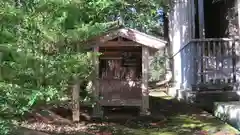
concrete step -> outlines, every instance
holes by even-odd
[[[214,107],[214,102],[222,102],[235,101],[239,101],[239,96],[237,92],[235,91],[223,91],[219,90],[213,91],[190,91],[192,90],[186,91],[182,90],[179,94],[180,97],[181,95],[182,100],[184,100],[190,103],[193,103],[197,105],[197,106],[206,110],[212,112]]]
[[[215,102],[214,105],[214,116],[228,123],[237,129],[240,130],[240,101],[236,101],[232,102]]]

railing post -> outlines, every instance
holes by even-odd
[[[198,52],[199,50],[199,58],[198,59],[200,63],[199,62],[200,72],[199,70],[200,78],[200,84],[204,82],[204,78],[203,75],[204,77],[203,71],[204,73],[203,64],[203,55],[204,57],[203,53],[203,49],[202,42],[197,42],[197,45],[199,49]]]
[[[193,80],[193,84],[196,85],[197,83],[198,74],[197,61],[197,54],[196,56],[197,52],[197,47],[195,43],[196,42],[191,42],[190,45],[191,45],[193,49],[192,48],[192,53],[193,67],[193,77],[194,75]]]
[[[235,41],[233,42],[232,43],[232,51],[231,49],[232,53],[232,67],[233,77],[232,75],[233,79],[233,83],[236,83],[236,56],[237,58],[236,53],[235,43],[237,41]],[[230,43],[231,45],[231,42]]]

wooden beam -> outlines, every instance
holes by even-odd
[[[98,51],[103,52],[113,52],[111,51],[118,52],[126,51],[137,52],[142,52],[142,50],[141,46],[134,46],[120,47],[114,47],[108,46],[110,47],[100,47],[100,50]]]
[[[195,26],[196,28],[195,24],[196,26],[195,21],[195,9],[196,11],[195,6],[194,0],[190,0],[191,12],[191,21],[190,19],[191,23],[191,27],[190,25],[192,31],[191,32],[191,39],[194,39],[195,37]]]
[[[198,0],[198,10],[199,24],[199,34],[200,38],[205,38],[205,28],[204,13],[204,0]]]
[[[79,102],[80,98],[80,94],[79,96],[80,92],[80,83],[78,79],[77,78],[77,77],[74,78],[74,82],[75,84],[73,85],[72,94],[72,106],[73,104],[72,109],[72,118],[74,122],[79,122],[80,120],[80,102],[79,104],[80,100]]]
[[[191,34],[192,30],[192,26],[191,23],[192,25],[191,18],[191,8],[190,1],[189,0],[185,2],[187,2],[186,6],[187,4],[187,14],[188,12],[187,17],[188,31],[188,36],[189,34],[188,39],[188,41],[190,41],[192,37],[191,38],[192,32]]]
[[[148,81],[149,65],[149,48],[147,47],[142,47],[142,102],[141,111],[141,115],[149,115],[149,98]]]
[[[107,57],[103,56],[105,57],[100,57],[100,60],[122,60],[122,57]]]
[[[107,52],[102,52],[102,56],[122,56],[122,52],[115,52],[111,51],[113,52],[109,52],[105,51]],[[131,54],[137,55],[141,55],[141,52],[131,52]]]
[[[238,25],[239,29],[238,27],[239,36],[240,38],[240,0],[237,0],[237,5],[238,19]]]
[[[132,46],[142,46],[140,44],[130,41],[108,41],[106,42],[101,44],[100,47],[117,47]]]

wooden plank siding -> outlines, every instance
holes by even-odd
[[[93,54],[92,61],[95,68],[93,83],[93,96],[95,101],[95,105],[93,109],[93,115],[98,117],[103,115],[101,107],[104,106],[136,106],[140,107],[141,114],[146,115],[148,114],[149,106],[148,80],[149,76],[149,60],[150,52],[148,51],[156,52],[161,49],[164,50],[167,43],[166,41],[156,37],[148,35],[139,31],[133,29],[127,28],[120,28],[118,29],[114,29],[92,39],[88,42],[83,42],[89,45],[89,49],[93,47],[94,56]],[[100,57],[95,53],[102,53]]]

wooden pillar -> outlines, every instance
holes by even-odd
[[[93,94],[95,102],[93,109],[93,116],[96,117],[102,117],[102,112],[101,107],[99,103],[99,98],[100,100],[99,95],[99,58],[97,54],[99,53],[99,48],[98,46],[94,46],[93,53],[93,59],[94,71],[93,86]]]
[[[239,35],[238,35],[240,38],[240,0],[237,0],[237,5],[238,19],[238,25],[239,29],[238,27],[239,31],[238,29]]]
[[[204,0],[198,0],[198,10],[199,24],[199,35],[201,39],[205,38],[205,27],[204,12]]]
[[[190,6],[191,15],[190,20],[191,33],[190,37],[191,35],[191,39],[194,39],[195,37],[195,5],[194,0],[191,0],[189,1],[190,3],[191,8]]]
[[[149,115],[149,96],[148,85],[148,81],[149,75],[148,77],[149,67],[149,48],[144,46],[142,48],[142,102],[141,111],[141,115]]]
[[[191,35],[192,35],[192,31],[191,22],[192,24],[191,19],[191,8],[190,1],[188,0],[187,3],[187,14],[188,12],[187,19],[188,29],[188,33],[189,37],[188,35],[189,42],[192,38]]]
[[[240,41],[238,40],[234,42],[233,45],[232,49],[233,53],[233,71],[235,75],[234,76],[234,81],[235,81],[234,83],[238,85],[239,85],[240,84],[239,75],[240,64],[239,60],[236,59],[239,59],[239,49],[236,49],[239,47],[240,43]],[[238,35],[239,33],[238,37],[240,37],[240,0],[237,0],[237,5],[238,19],[237,17],[238,21]],[[238,86],[235,88],[238,92],[239,90],[239,86]],[[239,92],[238,93],[238,95],[240,95]],[[240,102],[240,99],[239,100]]]
[[[77,77],[74,78],[74,83],[72,91],[72,118],[74,122],[79,122],[80,120],[80,94],[79,96],[80,90],[80,83]]]

